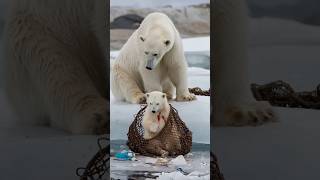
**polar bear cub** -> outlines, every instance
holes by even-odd
[[[144,136],[143,134],[144,139],[151,139],[161,132],[161,131],[164,127],[168,118],[170,111],[170,106],[167,100],[166,94],[158,91],[154,91],[146,94],[147,103],[147,107],[144,114],[142,121],[142,125],[144,129]]]
[[[155,91],[160,91],[166,93],[168,98],[171,99],[176,95],[176,101],[190,101],[196,99],[195,95],[189,93],[187,79],[187,63],[184,54],[180,35],[173,23],[168,16],[162,13],[151,13],[144,19],[139,28],[135,31],[124,45],[115,61],[111,70],[111,90],[116,99],[123,100],[133,103],[145,103],[145,97],[144,93]]]

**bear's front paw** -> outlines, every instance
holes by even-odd
[[[108,133],[109,125],[108,119],[107,117],[108,105],[107,101],[103,101],[103,103],[95,104],[97,103],[93,104],[89,107],[89,109],[78,112],[74,119],[70,125],[70,131],[74,134],[95,134],[99,135]]]
[[[146,102],[146,98],[144,94],[142,93],[138,93],[140,94],[136,94],[132,99],[132,103],[135,104],[145,104]]]
[[[276,122],[277,120],[276,115],[273,109],[269,103],[270,102],[262,101],[258,101],[251,103],[227,108],[225,112],[227,125],[236,126],[242,126],[249,125],[254,126],[261,125],[268,122]]]
[[[158,124],[154,123],[152,125],[151,123],[150,130],[152,133],[156,133],[158,130]]]
[[[176,101],[189,101],[196,100],[196,96],[194,94],[188,93],[186,93],[182,95],[177,95]]]

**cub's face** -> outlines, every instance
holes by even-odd
[[[163,57],[173,46],[173,39],[172,35],[167,32],[162,31],[164,30],[158,30],[154,29],[156,30],[150,30],[148,34],[138,36],[139,39],[138,39],[141,50],[143,54],[143,62],[146,68],[146,69],[151,70],[155,68],[160,62]]]
[[[167,101],[166,94],[158,91],[154,91],[146,94],[147,102],[147,108],[146,110],[150,112],[155,114],[156,113],[161,112],[162,108],[163,110],[165,106],[168,102]]]

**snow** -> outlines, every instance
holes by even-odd
[[[210,171],[210,156],[209,151],[203,152],[205,151],[197,151],[190,154],[185,155],[186,164],[172,164],[172,158],[168,158],[169,163],[165,166],[157,165],[153,163],[158,159],[137,155],[137,161],[121,161],[117,160],[113,157],[111,157],[110,166],[111,173],[111,177],[115,178],[124,179],[128,179],[129,174],[136,174],[139,172],[148,172],[156,176],[160,176],[160,179],[167,179],[168,177],[177,176],[188,178],[188,176],[183,176],[176,169],[181,168],[185,172],[193,176],[196,180],[196,174],[200,175],[201,179],[208,179],[208,175]],[[148,164],[145,164],[147,160]],[[159,173],[163,171],[163,174]],[[180,174],[175,174],[178,172]]]
[[[184,51],[189,52],[195,52],[210,51],[210,36],[206,36],[206,37],[186,38],[182,39]]]
[[[280,179],[300,180],[301,179],[319,179],[320,147],[318,141],[320,137],[320,123],[319,119],[320,115],[320,110],[314,110],[285,108],[275,107],[279,117],[279,122],[267,124],[259,127],[246,127],[236,128],[232,127],[220,128],[214,128],[213,133],[214,151],[218,158],[220,167],[226,179],[231,180],[246,180],[257,179],[261,180]],[[262,84],[281,79],[291,84],[295,90],[299,91],[304,90],[313,90],[320,82],[320,73],[319,69],[320,65],[319,56],[320,46],[319,27],[307,26],[294,22],[268,18],[268,19],[253,20],[261,27],[253,26],[251,30],[254,31],[251,37],[252,44],[250,50],[250,64],[251,82],[262,83]]]

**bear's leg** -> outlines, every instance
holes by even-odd
[[[213,105],[214,121],[214,125],[234,125],[238,126],[245,125],[258,125],[264,122],[275,120],[275,115],[269,103],[265,102],[258,102],[254,99],[250,90],[250,86],[248,69],[247,42],[248,24],[247,9],[245,0],[216,0],[213,7],[214,15],[213,20],[214,47],[214,64],[213,68],[214,96],[214,107]]]
[[[113,94],[120,96],[120,98],[124,98],[127,101],[136,104],[141,104],[146,102],[146,98],[145,98],[144,94],[137,84],[135,80],[128,75],[120,66],[116,64],[113,67],[111,75],[111,79],[113,86],[117,86],[116,87],[112,87]]]
[[[174,85],[176,88],[176,100],[179,101],[191,101],[196,99],[195,95],[190,93],[188,89],[187,74],[187,66],[185,58],[182,50],[174,49],[167,55],[166,56],[170,58],[169,61],[172,62],[168,68],[168,75],[171,81]],[[180,62],[175,62],[175,61],[179,61]]]
[[[163,92],[166,93],[166,94],[168,100],[173,99],[174,95],[174,92],[175,88],[172,82],[168,79],[168,80],[165,81],[162,86]]]
[[[70,51],[70,49],[75,50],[63,43],[43,27],[35,20],[31,16],[23,19],[18,18],[10,20],[11,26],[8,27],[8,32],[7,37],[10,40],[8,46],[19,59],[14,59],[20,62],[19,66],[24,66],[32,82],[28,82],[34,85],[39,92],[37,96],[42,99],[42,105],[46,110],[50,120],[51,125],[64,129],[72,133],[101,134],[106,133],[109,123],[107,120],[107,108],[108,103],[106,98],[101,95],[94,85],[81,61],[84,56],[81,56],[81,51]],[[18,25],[21,20],[24,22],[24,26]],[[16,38],[18,37],[26,37],[24,38]]]

